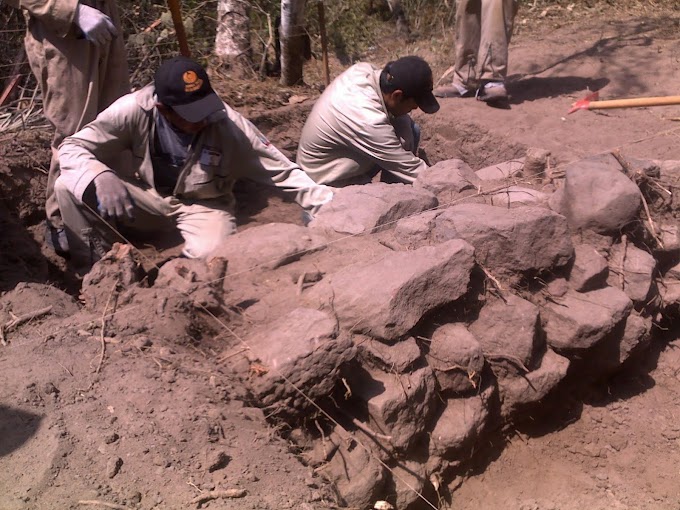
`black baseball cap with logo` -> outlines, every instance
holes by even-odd
[[[428,114],[432,114],[438,111],[440,106],[437,100],[433,94],[433,76],[431,68],[425,60],[417,56],[407,56],[388,63],[383,70],[381,78],[391,91],[399,89],[404,93],[404,97],[415,99],[416,103],[421,110]]]
[[[201,65],[188,57],[178,56],[165,61],[161,65],[156,71],[154,81],[156,94],[160,103],[170,107],[186,121],[194,123],[200,122],[212,114],[224,109],[224,104],[211,87],[207,73]]]

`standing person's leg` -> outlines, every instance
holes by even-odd
[[[476,71],[481,29],[482,0],[457,0],[456,5],[454,50],[455,54],[454,75],[451,84],[438,87],[434,90],[434,95],[438,97],[468,97],[473,95],[477,85],[477,78]]]
[[[517,11],[517,0],[482,0],[482,24],[479,51],[479,75],[484,88],[480,93],[480,99],[507,99],[507,92],[504,85],[508,69],[508,49],[512,34],[514,23],[514,18]]]
[[[68,251],[62,220],[54,190],[55,183],[59,175],[58,148],[64,138],[73,134],[95,118],[98,113],[119,97],[129,91],[129,85],[123,40],[121,35],[101,47],[97,47],[85,39],[78,39],[74,36],[59,37],[35,19],[30,19],[25,44],[31,68],[41,87],[44,113],[55,129],[52,145],[52,157],[48,177],[45,206],[47,221],[46,240],[60,254]],[[118,12],[112,11],[113,16],[118,20]],[[106,2],[111,4],[115,10],[115,2]]]

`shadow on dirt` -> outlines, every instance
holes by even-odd
[[[32,437],[37,431],[42,421],[42,417],[32,413],[2,405],[0,405],[0,457],[3,457],[18,449]]]
[[[599,90],[608,84],[610,80],[606,78],[587,78],[575,76],[565,76],[561,77],[535,77],[509,82],[507,87],[511,98],[509,102],[512,105],[520,104],[526,101],[530,101],[543,98],[548,98],[566,95],[581,92],[582,90],[584,97],[587,91],[592,91]]]
[[[528,73],[511,75],[507,78],[509,91],[512,97],[510,104],[518,104],[524,101],[580,91],[598,90],[611,83],[613,87],[610,93],[614,96],[639,95],[649,92],[648,88],[638,76],[647,73],[654,73],[659,64],[658,61],[643,60],[627,49],[634,47],[650,47],[656,39],[674,37],[673,32],[680,24],[680,20],[663,18],[641,18],[631,27],[630,23],[612,23],[607,26],[607,30],[613,29],[618,33],[608,37],[601,37],[588,47],[553,61],[545,65],[536,64]],[[594,56],[600,61],[598,66],[585,68],[584,72],[591,76],[600,76],[600,78],[590,78],[586,76],[571,76],[543,78],[537,76],[552,70],[552,75],[559,74],[559,68],[574,70],[574,65],[581,73],[581,65],[585,59],[593,59]]]
[[[541,405],[527,408],[521,416],[521,421],[510,423],[486,436],[483,444],[477,444],[475,453],[454,473],[463,477],[482,474],[496,460],[500,457],[508,444],[517,441],[527,442],[527,438],[540,437],[560,431],[581,419],[585,406],[604,407],[616,402],[623,402],[646,392],[655,386],[655,381],[650,374],[657,366],[660,354],[669,347],[668,341],[678,337],[677,327],[653,339],[652,344],[642,356],[632,358],[617,372],[605,379],[596,381],[585,379],[579,384],[575,382],[581,378],[577,373],[571,373],[568,377],[569,381],[565,382],[544,398]],[[451,488],[454,501],[456,488],[454,484]]]
[[[39,246],[19,220],[11,215],[4,205],[0,203],[0,232],[2,232],[2,239],[0,239],[0,291],[11,290],[20,282],[26,281],[31,282],[42,282],[46,281],[48,273],[47,261],[41,252]]]

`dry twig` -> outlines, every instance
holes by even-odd
[[[24,323],[34,318],[39,317],[48,313],[52,310],[52,305],[18,316],[15,315],[10,312],[12,319],[0,327],[0,344],[7,346],[6,334],[12,330],[17,328]]]
[[[204,493],[196,497],[190,501],[190,504],[198,504],[199,506],[207,502],[215,499],[224,498],[241,498],[247,496],[247,491],[244,489],[228,489],[226,490],[216,490]]]
[[[514,356],[505,354],[497,353],[489,353],[484,356],[490,360],[504,360],[508,361],[522,369],[525,373],[529,373],[530,371],[520,359]]]
[[[112,503],[96,500],[81,500],[77,502],[80,505],[92,505],[103,506],[107,508],[111,508],[117,510],[129,510],[129,507]]]

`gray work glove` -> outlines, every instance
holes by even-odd
[[[134,210],[134,201],[121,179],[114,172],[106,171],[98,175],[94,180],[99,211],[102,216],[121,219],[125,217],[133,220]]]
[[[75,24],[81,29],[86,39],[97,46],[101,46],[119,34],[110,17],[95,8],[79,3],[76,8],[74,20]]]

